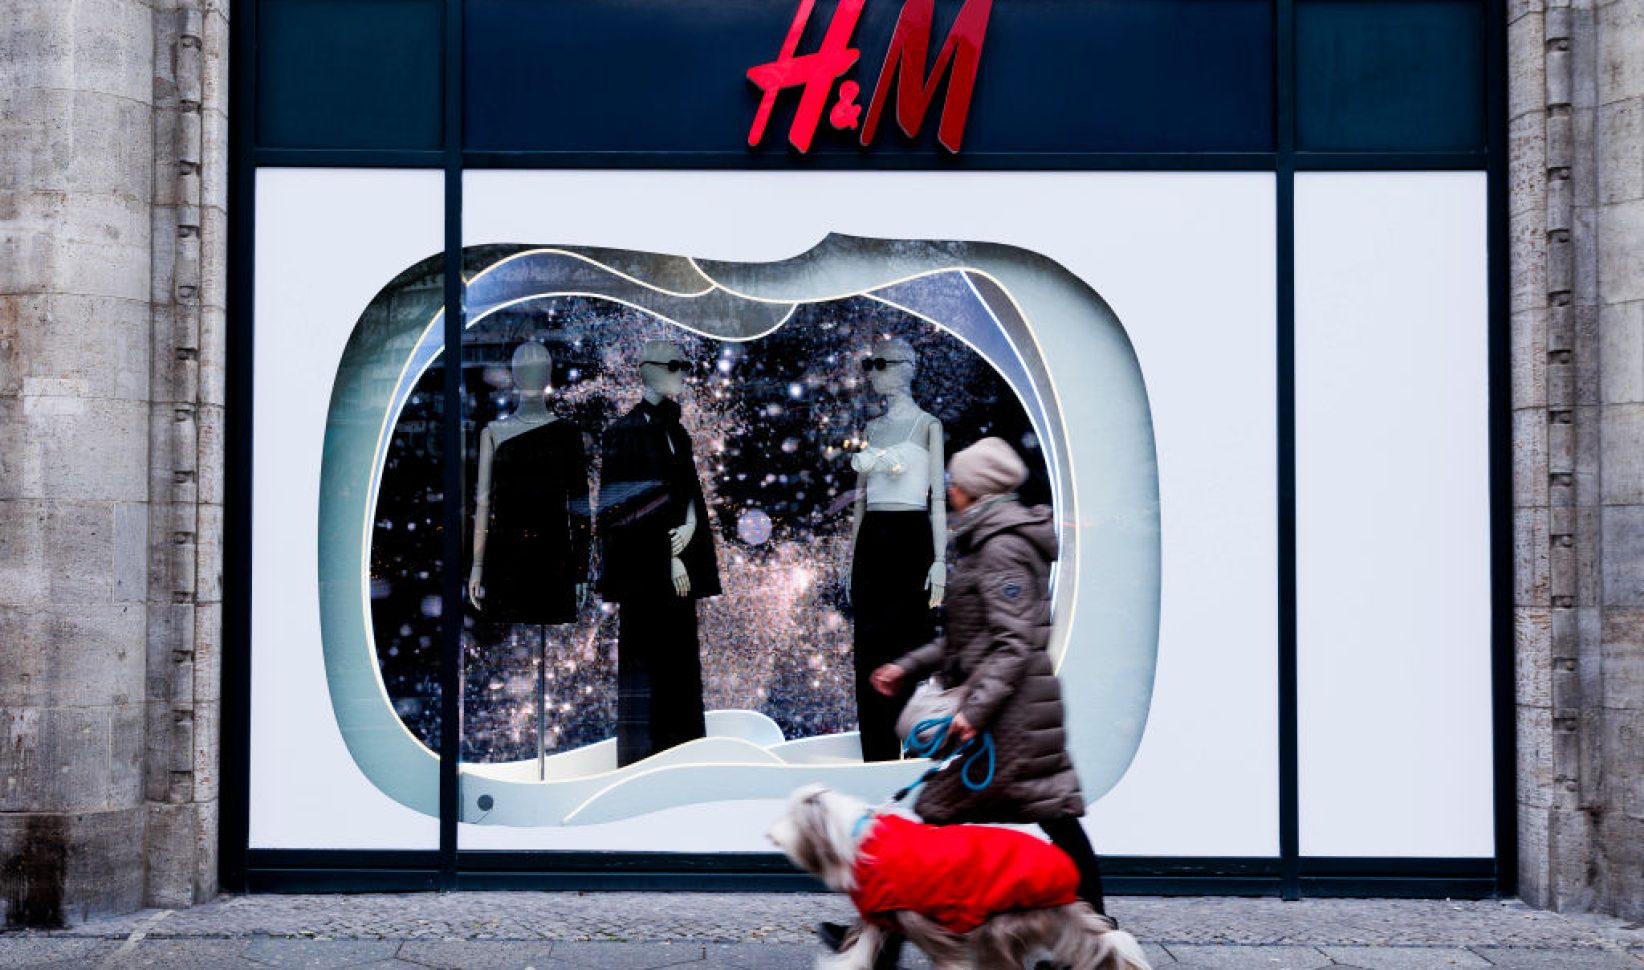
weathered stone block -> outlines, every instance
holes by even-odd
[[[1601,480],[1603,505],[1644,505],[1644,422],[1644,404],[1618,404],[1605,407],[1601,415],[1601,437],[1604,451]]]
[[[1644,506],[1610,506],[1603,509],[1601,514],[1602,530],[1604,604],[1609,607],[1644,607]]]
[[[1518,747],[1517,798],[1522,805],[1546,808],[1551,805],[1551,789],[1554,772],[1552,732],[1552,712],[1550,708],[1519,706],[1516,712]]]
[[[201,602],[218,603],[222,598],[222,539],[223,531],[222,510],[220,506],[201,504],[198,508],[198,541],[195,546],[196,570],[196,595]]]
[[[1597,11],[1600,42],[1596,46],[1599,103],[1608,104],[1644,94],[1644,5],[1624,2],[1607,5]]]
[[[1644,713],[1644,608],[1609,608],[1604,611],[1602,624],[1603,688],[1602,705],[1615,711],[1624,709]],[[1633,740],[1632,752],[1640,773],[1640,780],[1644,782],[1644,734]],[[1616,755],[1626,758],[1625,750],[1617,749]]]
[[[147,817],[150,862],[146,890],[146,904],[152,907],[182,908],[196,903],[195,868],[193,862],[197,835],[197,810],[193,803],[172,804],[149,803]]]
[[[69,814],[0,814],[0,871],[26,876],[0,893],[0,918],[8,925],[57,926],[80,923],[93,918],[128,912],[142,904],[144,809],[137,807],[110,811]],[[28,912],[19,914],[12,906],[19,901]]]
[[[1599,182],[1599,202],[1616,203],[1644,197],[1644,98],[1635,97],[1625,100],[1603,105],[1597,109],[1596,147],[1598,154],[1597,174]]]
[[[6,745],[0,752],[0,812],[59,811],[103,811],[132,803],[117,801],[111,763],[111,715],[115,707],[58,708],[0,707],[0,738]]]
[[[1603,208],[1599,222],[1597,243],[1598,275],[1604,280],[1604,302],[1618,303],[1644,300],[1644,246],[1638,245],[1638,240],[1644,239],[1644,198],[1609,205]]]
[[[1543,18],[1539,16],[1526,16],[1513,21],[1508,27],[1508,72],[1511,80],[1508,93],[1509,118],[1516,119],[1528,113],[1543,111],[1545,106],[1545,39]]]
[[[1521,508],[1546,506],[1548,502],[1549,461],[1548,456],[1548,419],[1545,410],[1533,408],[1515,411],[1512,415],[1513,450],[1513,482],[1514,506]]]
[[[1580,506],[1595,506],[1599,503],[1600,489],[1601,420],[1598,406],[1585,406],[1576,408],[1574,445],[1575,449],[1573,477],[1574,495],[1574,504]]]
[[[193,708],[193,747],[190,753],[194,779],[194,800],[199,801],[215,801],[219,793],[218,783],[220,778],[218,753],[220,749],[220,705],[214,701],[197,701]]]
[[[83,604],[46,610],[0,607],[0,704],[17,708],[35,705],[50,707],[100,707],[139,701],[145,657],[141,648],[145,619],[143,607],[134,604],[112,605]]]
[[[1598,509],[1591,507],[1580,507],[1573,510],[1574,527],[1573,562],[1576,603],[1581,606],[1598,606],[1602,601],[1602,559],[1600,547],[1601,535],[1601,523]]]
[[[11,231],[4,238],[5,243],[16,248],[17,259],[0,266],[0,293],[52,292],[102,296],[140,301],[147,300],[150,275],[151,216],[146,197],[128,197],[105,193],[82,193],[54,190],[12,194],[10,216]]]
[[[1513,312],[1547,306],[1547,243],[1543,214],[1539,211],[1517,213],[1510,217],[1509,243],[1512,273],[1510,306]]]
[[[16,352],[19,358],[18,379],[37,378],[82,382],[90,396],[136,401],[147,400],[149,388],[149,306],[143,302],[68,294],[0,295],[0,315],[17,320]]]
[[[0,499],[0,602],[26,606],[56,603],[75,608],[88,603],[112,603],[113,597],[112,567],[114,543],[113,504],[93,502],[57,502],[34,499]]]
[[[200,310],[198,357],[199,401],[203,408],[207,405],[222,407],[226,402],[226,311],[219,307],[203,305]],[[202,453],[207,450],[202,426]],[[211,447],[221,450],[220,438]]]
[[[200,503],[220,505],[223,499],[224,424],[225,411],[220,405],[202,405],[197,408],[198,448],[196,456],[197,498]],[[220,534],[215,541],[221,542]]]
[[[1545,310],[1537,308],[1519,311],[1513,314],[1511,325],[1511,383],[1512,407],[1516,410],[1526,408],[1545,407],[1547,399],[1546,388],[1546,336],[1547,316]]]
[[[1602,837],[1606,847],[1603,888],[1605,904],[1620,918],[1635,921],[1644,920],[1644,820],[1625,815],[1607,817],[1603,822]]]
[[[1549,610],[1537,608],[1519,608],[1514,611],[1516,698],[1517,704],[1538,708],[1545,708],[1551,706],[1551,673],[1553,662],[1552,614]]]
[[[17,452],[7,456],[2,495],[9,497],[116,502],[141,502],[147,500],[148,408],[142,402],[93,397],[87,382],[74,379],[29,378],[25,381],[21,419],[23,425]],[[105,560],[99,571],[106,573],[110,564]]]
[[[1543,807],[1521,803],[1518,807],[1518,832],[1520,847],[1518,863],[1519,895],[1530,906],[1543,907],[1549,905],[1550,889],[1550,875],[1548,868],[1550,855],[1547,831],[1547,816],[1549,810]]]
[[[219,701],[221,681],[222,609],[221,604],[201,604],[195,608],[194,622],[195,668],[196,672],[195,695],[197,701]]]
[[[0,87],[9,96],[0,103],[0,124],[5,132],[8,164],[0,169],[0,199],[11,193],[42,192],[106,193],[119,198],[145,199],[150,191],[151,170],[145,153],[130,151],[129,138],[146,138],[153,114],[147,105],[109,96],[57,88]],[[7,208],[0,204],[0,217],[13,218]]]
[[[1644,403],[1644,302],[1605,305],[1600,310],[1600,347],[1602,400],[1606,403]]]

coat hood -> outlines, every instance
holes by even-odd
[[[973,549],[1001,532],[1011,531],[1028,540],[1047,562],[1057,560],[1059,552],[1053,512],[1050,506],[1042,505],[1027,507],[1012,497],[985,500],[983,505],[964,514],[957,529],[956,540],[961,551]]]

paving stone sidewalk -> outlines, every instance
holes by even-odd
[[[0,933],[0,968],[369,968],[405,970],[645,970],[650,967],[797,969],[812,966],[819,949],[809,935],[817,919],[848,919],[850,906],[841,897],[798,894],[520,893],[495,893],[236,896],[183,911],[150,911],[58,930]],[[1140,897],[1115,899],[1110,908],[1144,944],[1156,966],[1186,970],[1312,970],[1328,967],[1392,970],[1501,967],[1514,970],[1644,970],[1644,927],[1605,917],[1568,916],[1529,909],[1517,901],[1311,900],[1287,903],[1273,899]]]

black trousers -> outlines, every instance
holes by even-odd
[[[1105,903],[1099,861],[1078,817],[1069,816],[1040,823],[1041,828],[1052,842],[1073,860],[1080,875],[1079,898],[1090,904],[1098,913],[1105,915]]]
[[[670,597],[658,602],[625,601],[619,608],[618,666],[617,757],[619,766],[624,766],[684,742],[706,736],[695,598]]]
[[[858,532],[852,566],[851,598],[854,617],[854,666],[860,735],[864,761],[898,760],[901,751],[894,724],[909,696],[884,697],[870,685],[872,671],[929,642],[934,632],[926,582],[932,560],[931,526],[928,511],[866,511]]]

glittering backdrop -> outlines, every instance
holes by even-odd
[[[754,342],[734,343],[700,338],[637,310],[592,298],[560,297],[532,300],[493,315],[468,330],[464,357],[464,459],[471,493],[479,429],[516,406],[508,360],[521,340],[539,340],[555,358],[549,408],[585,433],[591,486],[597,488],[598,432],[634,404],[641,390],[634,364],[646,339],[673,339],[698,365],[681,403],[712,515],[725,593],[698,605],[707,709],[750,708],[772,717],[789,739],[855,730],[850,613],[841,586],[849,565],[850,508],[855,480],[844,447],[878,408],[858,362],[875,339],[895,335],[910,340],[921,356],[914,398],[943,422],[950,452],[990,433],[1015,443],[1034,470],[1023,499],[1048,502],[1044,463],[1023,408],[993,368],[950,333],[866,296],[801,306],[783,328]],[[438,746],[440,471],[441,367],[425,372],[396,422],[379,492],[371,550],[372,611],[377,652],[390,696],[406,725],[433,748]],[[550,753],[598,741],[614,734],[617,613],[591,594],[576,623],[550,627],[493,624],[471,608],[465,612],[462,758],[469,761],[508,761],[534,757],[536,750],[536,657],[541,649],[547,660],[546,748]]]

